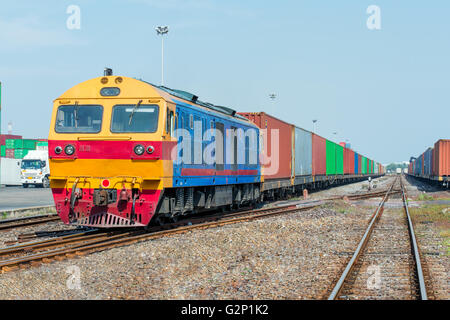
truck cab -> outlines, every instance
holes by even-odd
[[[21,182],[23,187],[26,188],[30,185],[33,185],[46,188],[50,186],[49,180],[50,172],[48,160],[48,151],[40,150],[33,150],[28,153],[23,159],[21,163]]]

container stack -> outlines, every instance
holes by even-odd
[[[1,149],[1,157],[15,159],[23,159],[27,155],[29,151],[34,150],[48,150],[48,142],[44,140],[28,139],[23,139],[19,136],[21,138],[8,138],[4,139],[4,144]]]
[[[48,150],[48,144],[47,140],[41,139],[23,139],[22,136],[16,135],[0,135],[0,156],[1,162],[0,181],[0,185],[20,185],[20,168],[21,160],[32,150]]]

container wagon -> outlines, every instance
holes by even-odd
[[[433,148],[429,148],[423,153],[417,157],[411,157],[408,167],[408,175],[412,176],[424,181],[448,188],[450,184],[450,139],[440,139],[435,143]]]

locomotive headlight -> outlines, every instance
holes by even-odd
[[[144,146],[139,144],[140,145],[136,145],[134,148],[134,150],[135,154],[140,155],[144,154],[145,150]]]
[[[64,150],[67,155],[73,155],[75,151],[75,150],[74,146],[70,145],[67,145]]]
[[[56,154],[61,154],[62,150],[63,151],[62,147],[58,146],[54,148],[56,149],[54,150]]]
[[[151,146],[146,147],[148,148],[146,149],[148,154],[152,154],[154,152],[155,148],[154,147],[150,145]]]

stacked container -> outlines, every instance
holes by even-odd
[[[8,158],[21,159],[27,155],[30,150],[36,150],[38,142],[37,140],[29,139],[9,139],[15,136],[9,136],[4,139],[4,147],[0,150],[2,157]],[[42,143],[49,143],[47,142],[39,142]]]

